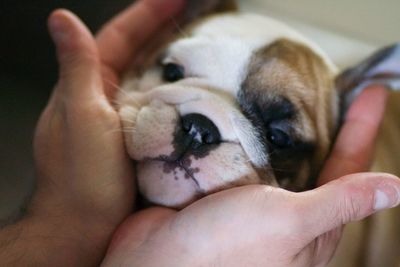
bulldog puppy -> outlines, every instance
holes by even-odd
[[[151,203],[171,207],[180,208],[203,196],[223,189],[246,184],[263,183],[282,187],[292,190],[303,190],[314,185],[315,178],[328,152],[337,129],[339,115],[338,108],[338,94],[334,87],[334,80],[338,72],[333,63],[315,44],[287,26],[270,18],[250,14],[230,13],[206,18],[185,29],[185,35],[170,43],[160,55],[158,61],[141,73],[127,79],[118,98],[119,111],[123,125],[127,149],[130,155],[137,163],[137,179],[140,193]]]
[[[141,195],[151,203],[176,208],[181,208],[208,194],[235,186],[258,183],[268,184],[296,191],[312,188],[319,171],[327,155],[343,116],[355,94],[361,90],[356,86],[372,73],[377,65],[391,54],[396,47],[391,47],[383,50],[359,65],[340,74],[332,62],[317,45],[282,23],[267,17],[236,12],[206,16],[211,11],[233,11],[235,7],[230,0],[223,1],[210,0],[206,1],[189,1],[189,11],[186,18],[203,16],[180,32],[179,36],[158,53],[156,59],[134,75],[128,75],[117,98],[128,152],[137,164],[137,180]]]
[[[168,43],[143,70],[127,76],[117,100],[128,152],[137,164],[137,180],[140,193],[149,203],[176,208],[182,208],[207,194],[240,185],[262,183],[297,191],[305,190],[313,187],[319,171],[326,158],[345,113],[355,95],[366,86],[359,86],[365,81],[383,83],[387,82],[381,74],[397,64],[386,60],[395,53],[399,56],[400,46],[385,48],[355,67],[340,74],[332,62],[314,43],[287,26],[270,18],[251,14],[233,13],[219,14],[197,20],[184,29],[176,39]],[[397,253],[400,243],[399,208],[350,226],[333,261],[330,266],[395,266],[398,261]],[[188,1],[192,6],[185,19],[202,16],[213,11],[234,10],[233,1]],[[377,150],[381,159],[376,161],[375,170],[392,162],[392,171],[400,171],[391,153],[399,147],[398,140],[400,126],[396,132],[391,131],[391,138],[385,138],[385,148]],[[397,78],[389,81],[391,88],[400,88],[400,71]],[[391,122],[398,120],[397,114]]]

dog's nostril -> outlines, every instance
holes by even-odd
[[[211,144],[215,142],[215,140],[213,136],[214,135],[209,134],[211,133],[206,133],[205,135],[204,133],[203,139],[204,143],[209,144]]]
[[[197,143],[204,144],[215,144],[221,142],[221,137],[218,129],[213,122],[203,115],[195,113],[191,113],[182,117],[182,127],[186,134],[192,137]]]
[[[185,132],[189,132],[191,130],[192,126],[192,122],[190,120],[186,119],[182,119],[182,126]]]

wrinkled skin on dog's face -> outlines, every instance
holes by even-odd
[[[152,203],[180,208],[203,196],[223,189],[246,184],[262,183],[280,186],[293,190],[303,190],[311,186],[328,151],[336,129],[337,113],[336,93],[332,87],[336,69],[317,47],[289,28],[273,20],[253,15],[232,14],[209,18],[191,27],[186,36],[169,44],[158,62],[136,77],[131,77],[126,81],[118,98],[120,116],[123,125],[127,149],[130,155],[137,163],[137,178],[141,194]]]

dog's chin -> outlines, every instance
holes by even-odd
[[[137,176],[140,192],[149,202],[168,207],[181,208],[200,198],[205,194],[199,185],[197,178],[195,178],[194,173],[199,171],[196,169],[185,169],[181,163],[171,163],[158,160],[148,160],[143,162],[139,162],[137,166]]]
[[[175,208],[181,208],[186,206],[192,202],[209,194],[233,187],[250,184],[258,184],[262,182],[249,161],[240,145],[231,143],[221,143],[216,147],[201,156],[195,156],[188,151],[183,157],[176,159],[163,155],[153,159],[148,159],[142,160],[137,163],[137,176],[140,192],[149,202],[159,205]]]

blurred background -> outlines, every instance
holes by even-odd
[[[46,30],[46,19],[51,10],[60,7],[68,8],[84,20],[94,33],[104,22],[133,1],[129,0],[87,0],[83,1],[73,0],[64,1],[58,0],[25,1],[11,0],[2,0],[0,4],[0,20],[2,40],[0,44],[0,141],[0,225],[18,215],[22,204],[27,198],[34,184],[34,172],[32,158],[32,137],[36,121],[45,104],[57,77],[57,70],[53,48]],[[308,0],[297,1],[293,0],[240,0],[242,10],[271,15],[286,22],[314,40],[322,46],[340,67],[345,67],[361,59],[379,47],[400,40],[399,24],[400,20],[398,13],[400,9],[400,1],[396,0],[375,1],[371,0],[338,0],[334,1]]]

